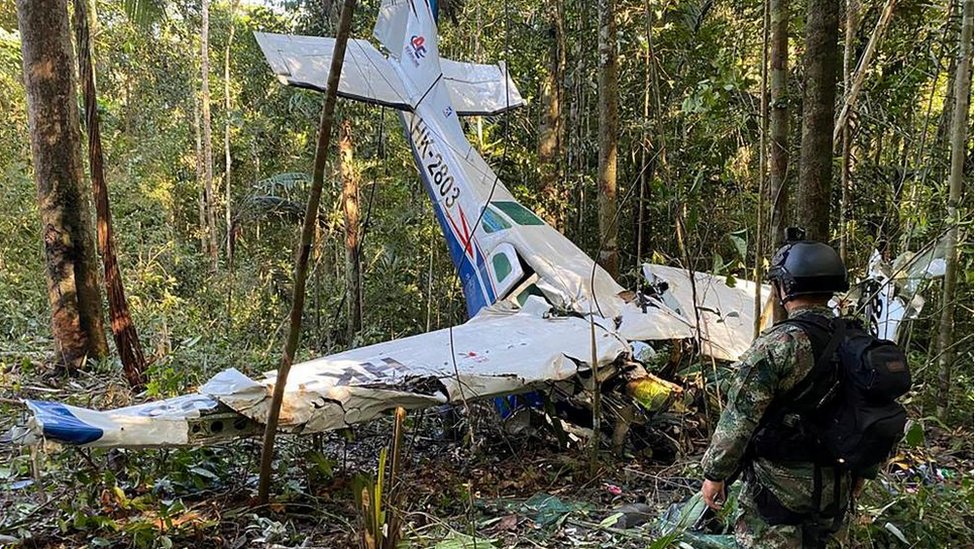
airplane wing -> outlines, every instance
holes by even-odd
[[[728,286],[725,278],[702,272],[694,272],[694,292],[692,286],[692,281],[687,270],[668,266],[644,264],[643,274],[652,287],[660,287],[663,281],[667,286],[658,296],[664,304],[685,319],[691,327],[695,326],[697,309],[701,335],[701,352],[718,360],[734,361],[749,348],[754,338],[754,310],[755,284],[751,281],[736,279],[735,286]],[[762,319],[769,318],[767,311],[771,304],[771,286],[763,284],[761,289],[763,306]]]
[[[463,325],[351,350],[295,365],[290,373],[281,412],[280,430],[295,433],[323,432],[368,421],[396,407],[413,409],[531,390],[545,383],[564,380],[590,368],[591,352],[590,321],[577,317],[555,317],[541,312],[549,307],[528,307],[516,312],[499,306],[487,309]],[[31,444],[42,440],[88,447],[151,447],[195,445],[260,432],[267,418],[276,372],[267,372],[261,380],[252,380],[232,368],[218,374],[199,389],[198,393],[148,404],[100,412],[51,402],[27,401],[31,416],[25,424],[7,435],[15,443]],[[608,327],[595,324],[597,368],[605,368],[627,352],[629,346]]]

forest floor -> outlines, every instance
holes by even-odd
[[[142,451],[67,449],[55,452],[0,446],[0,546],[45,547],[302,547],[357,548],[363,527],[363,513],[354,502],[363,478],[375,474],[380,453],[391,441],[392,419],[386,418],[350,431],[321,435],[280,437],[273,503],[263,507],[254,505],[260,447],[258,440],[243,440],[208,448]],[[488,405],[473,409],[476,446],[444,435],[442,417],[432,410],[410,414],[406,424],[402,473],[393,505],[403,522],[401,546],[458,549],[473,547],[671,547],[678,541],[662,536],[660,515],[672,504],[688,500],[700,487],[698,459],[708,441],[696,427],[678,436],[679,456],[669,465],[640,456],[603,457],[599,471],[591,475],[585,447],[562,448],[548,431],[526,430],[510,435]],[[929,428],[925,443],[899,453],[879,481],[870,484],[850,533],[853,546],[899,547],[919,543],[924,546],[972,545],[972,433]],[[2,372],[1,429],[6,429],[19,416],[15,397],[57,399],[98,406],[127,404],[130,397],[120,385],[107,385],[91,374],[70,381],[38,375],[26,368],[21,372]],[[618,528],[622,521],[641,523],[631,528]]]

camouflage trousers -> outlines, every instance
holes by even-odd
[[[817,549],[823,546],[816,542],[804,538],[804,525],[771,525],[761,516],[753,499],[753,487],[750,482],[745,482],[740,490],[738,511],[735,522],[735,537],[737,546],[742,549]],[[845,547],[846,528],[842,528],[829,537],[826,547],[831,548]],[[826,530],[830,529],[832,525],[831,519],[809,525],[813,527],[819,526]]]

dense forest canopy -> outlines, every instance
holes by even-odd
[[[208,1],[209,94],[201,94],[201,1],[89,2],[94,73],[115,245],[129,307],[148,363],[146,399],[184,393],[228,366],[253,375],[276,367],[290,306],[295,244],[305,210],[322,94],[281,85],[274,77],[251,33],[260,31],[326,36],[335,34],[339,3],[294,1]],[[620,283],[635,289],[643,262],[667,264],[752,280],[770,257],[768,122],[764,116],[764,2],[616,0],[615,7],[616,96],[619,102],[616,179]],[[958,228],[958,286],[946,302],[940,279],[923,284],[925,305],[905,342],[916,376],[908,407],[941,451],[971,460],[973,379],[973,142],[971,114],[964,121],[962,189],[956,220],[949,217],[950,146],[963,0],[858,2],[841,3],[838,51],[848,76],[838,78],[835,105],[840,113],[851,78],[860,80],[860,91],[847,116],[847,147],[834,146],[829,240],[843,246],[852,277],[863,276],[873,250],[888,259],[929,246],[941,246],[953,220]],[[596,259],[602,247],[600,225],[600,13],[605,1],[443,1],[439,45],[444,58],[506,64],[528,106],[506,115],[465,120],[468,137],[513,193]],[[457,324],[466,320],[463,296],[395,111],[339,99],[337,111],[359,190],[362,297],[361,330],[348,330],[344,222],[338,136],[333,142],[313,250],[299,359]],[[0,412],[12,418],[20,391],[47,373],[52,341],[42,233],[35,185],[18,19],[14,1],[0,3],[0,302]],[[972,542],[970,460],[964,482],[920,502],[904,486],[892,488],[900,503],[865,536],[884,536],[882,524],[929,511],[936,519],[897,525],[921,545]],[[797,198],[803,110],[806,2],[786,3],[787,59],[785,96],[773,107],[786,109],[785,220],[794,223],[808,206]],[[101,406],[129,403],[119,361],[111,356],[84,369],[113,383],[111,390],[77,402]],[[370,37],[379,0],[366,0],[356,8],[351,32],[358,38]],[[202,134],[204,99],[209,101],[212,191],[205,197]],[[955,326],[948,356],[938,342],[946,309]],[[0,481],[31,462],[26,454],[11,454],[13,467],[0,466]]]

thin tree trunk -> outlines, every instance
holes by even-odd
[[[192,92],[194,102],[193,109],[193,118],[195,137],[195,158],[196,178],[198,193],[198,224],[201,254],[209,254],[209,242],[206,217],[206,200],[204,182],[204,164],[202,144],[202,137],[200,103],[197,90]]]
[[[763,277],[762,266],[765,255],[764,231],[763,222],[764,218],[767,174],[767,159],[769,124],[769,95],[768,91],[769,77],[770,10],[769,1],[764,3],[763,18],[763,34],[761,64],[760,115],[759,157],[758,167],[759,179],[757,197],[756,238],[753,276],[755,285],[754,306],[754,327],[753,338],[758,337],[762,326],[762,281]]]
[[[324,178],[325,164],[331,138],[338,83],[350,30],[356,0],[344,0],[339,21],[320,122],[313,171],[313,178],[305,213],[297,258],[288,336],[276,378],[263,441],[259,482],[259,504],[267,504],[270,489],[272,458],[280,411],[288,376],[300,338],[308,265],[312,238],[317,219]]]
[[[74,19],[78,52],[79,72],[83,93],[88,142],[88,154],[96,213],[98,250],[102,257],[112,331],[125,375],[131,387],[140,388],[145,385],[145,357],[128,306],[115,250],[109,197],[104,172],[104,163],[96,98],[97,98],[89,28],[88,0],[75,0]]]
[[[770,252],[782,242],[786,225],[786,212],[789,194],[787,181],[788,165],[789,104],[787,79],[788,71],[788,44],[789,0],[768,0],[769,6],[771,31],[770,52],[770,126],[769,209],[770,207],[768,242]],[[773,320],[778,322],[786,318],[786,311],[779,303],[778,299],[774,299],[773,312]]]
[[[837,79],[837,47],[839,16],[839,0],[808,0],[804,58],[804,91],[797,203],[803,206],[797,210],[798,223],[806,229],[808,238],[827,243],[830,237],[832,170],[832,130],[834,126],[834,104]]]
[[[833,141],[838,142],[841,137],[842,129],[847,126],[849,115],[855,104],[877,45],[883,35],[892,16],[895,0],[888,0],[882,11],[881,15],[860,59],[856,73],[851,82],[850,89],[845,89],[845,100],[833,129]]]
[[[86,356],[105,357],[108,350],[104,329],[94,241],[92,235],[90,206],[83,191],[79,120],[66,0],[18,0],[16,4],[19,30],[21,35],[24,84],[26,90],[31,147],[38,204],[43,230],[48,297],[51,308],[51,328],[57,350],[57,361],[66,368],[82,367]]]
[[[769,243],[772,250],[782,241],[786,223],[785,218],[788,201],[787,175],[788,163],[789,106],[788,91],[788,42],[789,0],[768,0],[770,4],[770,19],[772,36],[770,46],[771,67],[770,72],[770,174],[770,206]]]
[[[549,37],[551,41],[549,64],[542,85],[541,99],[543,111],[538,130],[539,135],[537,147],[540,169],[540,188],[543,204],[543,215],[547,222],[558,230],[563,231],[563,213],[565,209],[561,186],[562,176],[560,168],[562,155],[561,145],[562,137],[561,94],[561,85],[564,69],[565,54],[561,52],[562,43],[561,0],[549,0],[548,5],[551,22]]]
[[[599,254],[600,265],[613,277],[617,278],[619,274],[618,221],[616,216],[617,202],[617,176],[618,113],[616,43],[615,0],[599,0],[598,52],[599,56],[599,116],[598,216],[600,249]]]
[[[847,211],[849,207],[849,193],[851,170],[851,141],[852,137],[850,125],[846,123],[842,126],[841,172],[841,199],[839,217],[839,250],[842,260],[846,263],[848,254],[847,247]],[[853,52],[853,43],[855,38],[859,7],[858,0],[846,0],[845,36],[843,60],[843,77],[845,97],[849,97],[851,93],[851,64]]]
[[[361,277],[359,220],[360,203],[359,180],[353,164],[354,148],[350,121],[346,120],[340,125],[339,144],[339,162],[342,184],[342,202],[345,229],[346,277],[347,327],[347,341],[351,347],[355,337],[362,329],[362,302]]]
[[[653,69],[651,51],[651,13],[649,0],[644,0],[644,28],[647,45],[644,58],[644,80],[642,120],[643,128],[641,138],[639,191],[638,195],[636,240],[634,249],[636,267],[640,272],[644,248],[644,228],[647,210],[646,199],[646,194],[651,178],[648,167],[648,153],[652,144],[652,140],[649,129],[650,117],[651,73]],[[643,283],[643,277],[639,275],[639,283]]]
[[[951,150],[948,203],[947,208],[949,227],[947,235],[946,270],[943,290],[938,347],[940,378],[940,393],[943,397],[938,413],[944,420],[951,408],[952,380],[955,363],[954,315],[957,309],[956,292],[958,273],[958,257],[960,250],[958,238],[959,227],[963,221],[959,209],[967,150],[968,130],[972,128],[968,120],[969,104],[971,93],[973,61],[973,0],[964,0],[962,26],[960,31],[959,54],[954,89],[954,100],[950,141]]]
[[[219,246],[217,240],[215,214],[215,200],[213,182],[213,160],[209,78],[209,0],[202,0],[201,49],[201,99],[202,121],[202,143],[204,162],[204,190],[208,245],[208,252],[210,256],[212,268],[216,271]]]
[[[225,120],[224,142],[225,162],[225,171],[224,175],[225,185],[225,228],[226,234],[225,245],[227,262],[231,262],[233,252],[232,247],[232,223],[231,216],[232,196],[231,192],[232,172],[231,135],[232,111],[230,81],[230,67],[231,51],[236,29],[235,16],[237,1],[230,3],[229,11],[230,23],[228,41],[225,48],[224,65],[224,98]]]

